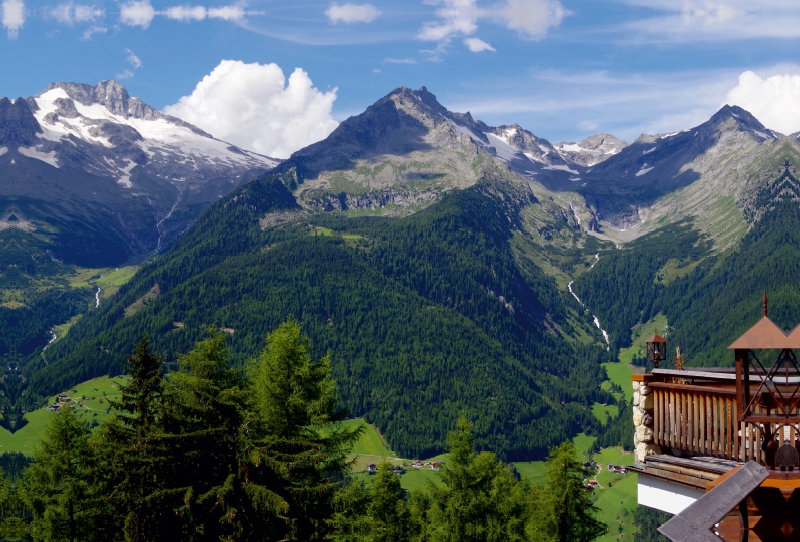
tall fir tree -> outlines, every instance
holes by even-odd
[[[108,400],[117,413],[103,426],[99,441],[104,454],[97,468],[98,492],[108,495],[108,507],[97,521],[102,530],[122,532],[126,542],[150,542],[179,534],[171,531],[175,528],[174,512],[162,506],[162,492],[166,483],[163,469],[168,466],[166,459],[173,453],[166,442],[155,435],[164,415],[163,360],[150,350],[148,337],[143,335],[124,365],[131,380],[120,388],[121,396],[119,401]]]
[[[435,542],[475,542],[524,540],[526,525],[530,511],[530,502],[524,492],[518,491],[519,483],[504,464],[498,460],[494,454],[487,452],[476,453],[471,425],[463,411],[459,418],[456,430],[450,433],[447,440],[450,456],[441,471],[442,487],[430,487],[432,504],[427,514],[428,521],[426,539]]]
[[[87,519],[92,506],[90,501],[91,487],[91,470],[93,451],[89,443],[90,432],[86,423],[77,416],[68,404],[64,404],[51,418],[47,426],[42,443],[33,453],[33,463],[24,470],[20,493],[23,501],[32,514],[29,530],[33,541],[50,542],[71,542],[86,540],[90,523]]]
[[[590,542],[607,532],[607,526],[595,517],[599,510],[592,500],[591,493],[582,486],[585,473],[581,463],[576,459],[577,455],[575,445],[570,441],[566,441],[560,445],[552,449],[547,460],[547,483],[539,501],[541,520],[536,525],[535,536],[542,540],[557,542]]]
[[[284,501],[281,517],[270,524],[275,540],[320,540],[324,538],[328,525],[327,519],[333,514],[332,498],[340,480],[349,467],[348,453],[361,432],[361,428],[349,429],[336,423],[344,418],[344,411],[339,408],[331,373],[331,364],[329,355],[317,360],[312,359],[309,339],[303,335],[297,320],[289,319],[267,336],[267,346],[260,356],[248,364],[247,373],[250,378],[248,391],[251,413],[245,433],[247,456],[247,482],[270,488]]]

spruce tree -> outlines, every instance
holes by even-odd
[[[369,542],[404,542],[408,540],[409,530],[409,523],[408,512],[400,482],[399,477],[395,475],[391,466],[388,462],[384,461],[379,465],[375,478],[370,487],[371,498],[365,519],[369,526]]]
[[[96,492],[107,497],[106,509],[98,508],[98,516],[95,520],[101,530],[117,533],[121,531],[128,542],[152,542],[176,533],[169,533],[174,526],[174,512],[162,506],[161,493],[166,483],[163,469],[167,464],[165,459],[172,452],[166,443],[155,437],[164,412],[163,393],[162,359],[150,351],[148,336],[143,335],[124,367],[131,380],[120,388],[121,396],[119,401],[108,400],[117,413],[101,429],[98,445],[102,453],[96,469]]]
[[[570,441],[566,441],[560,445],[552,449],[547,460],[547,483],[539,501],[539,506],[541,513],[540,520],[535,529],[536,536],[542,540],[551,540],[555,542],[590,542],[607,532],[607,525],[595,518],[599,509],[593,504],[591,493],[583,487],[584,470],[578,460],[575,445]]]
[[[168,444],[172,453],[168,456],[166,483],[163,493],[166,502],[176,502],[175,509],[182,522],[182,540],[192,541],[209,540],[244,540],[252,536],[259,523],[257,507],[253,505],[252,498],[258,489],[252,487],[245,490],[242,486],[247,483],[241,464],[240,434],[244,421],[243,375],[238,370],[231,368],[225,333],[211,327],[209,337],[197,343],[193,350],[179,358],[179,370],[169,375],[165,388],[165,414],[156,438]],[[265,488],[257,488],[263,493],[271,493]]]
[[[302,334],[298,322],[290,318],[267,337],[267,346],[260,356],[248,364],[250,417],[245,430],[247,482],[272,489],[282,500],[281,516],[270,522],[269,531],[275,540],[321,540],[325,535],[330,517],[333,513],[332,498],[340,479],[349,468],[348,454],[362,428],[348,429],[335,422],[343,420],[344,412],[339,408],[331,373],[330,356],[314,360],[311,355],[311,346],[308,338]],[[270,506],[280,503],[271,497],[266,503]]]
[[[432,504],[427,514],[427,532],[416,537],[437,542],[474,542],[523,540],[526,523],[531,511],[530,502],[509,470],[494,454],[487,452],[476,453],[470,422],[462,411],[458,421],[457,429],[449,434],[447,442],[450,454],[441,472],[442,487],[430,487]]]
[[[33,463],[24,470],[20,496],[33,515],[30,525],[30,532],[33,540],[47,542],[86,540],[89,523],[86,519],[91,506],[89,499],[91,483],[90,467],[93,453],[88,441],[90,432],[85,422],[74,413],[71,407],[65,404],[50,419],[42,443],[33,453]]]

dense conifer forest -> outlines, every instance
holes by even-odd
[[[731,366],[734,358],[727,347],[762,317],[762,293],[767,292],[770,318],[787,332],[800,323],[800,288],[797,281],[800,271],[800,211],[796,201],[800,183],[786,170],[779,180],[759,190],[754,197],[763,212],[736,249],[716,254],[709,243],[687,222],[663,229],[601,259],[592,272],[577,279],[573,286],[587,305],[607,325],[614,346],[630,345],[630,330],[634,325],[648,321],[660,313],[666,315],[669,324],[668,339],[671,346],[680,346],[689,366]],[[671,259],[672,266],[687,270],[670,280],[664,281],[664,268]]]
[[[282,177],[267,176],[249,183],[215,205],[167,254],[147,264],[113,301],[74,325],[68,336],[48,349],[42,360],[25,365],[27,404],[33,406],[41,397],[95,376],[118,373],[125,346],[147,331],[155,349],[169,353],[166,362],[174,369],[178,352],[187,352],[212,323],[230,334],[231,356],[238,366],[257,353],[267,332],[291,314],[307,329],[319,356],[332,352],[332,373],[347,409],[378,426],[396,451],[412,457],[443,452],[446,435],[463,409],[473,422],[478,448],[495,450],[504,460],[542,459],[549,447],[580,432],[600,429],[588,408],[594,401],[614,403],[613,396],[599,387],[605,376],[600,363],[612,355],[597,344],[581,344],[569,339],[574,323],[566,312],[576,302],[535,265],[520,265],[510,242],[517,229],[496,189],[485,184],[447,194],[442,201],[409,217],[398,219],[307,214],[299,210]],[[278,217],[284,224],[264,225],[264,217]]]

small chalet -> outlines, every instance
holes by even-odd
[[[377,470],[377,465],[372,463],[367,465],[367,473],[370,474],[376,474]]]

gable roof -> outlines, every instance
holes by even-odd
[[[741,336],[728,347],[730,349],[800,349],[800,326],[794,328],[790,334],[787,334],[766,316],[765,316]]]

